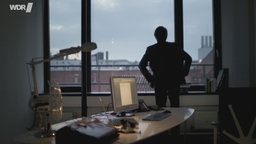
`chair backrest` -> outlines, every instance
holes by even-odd
[[[229,105],[231,105],[234,112],[243,132],[245,136],[247,136],[250,129],[251,129],[253,122],[256,117],[256,101],[254,100],[256,96],[256,87],[242,87],[238,88],[228,88],[222,91],[219,96],[219,120],[220,124],[219,126],[221,134],[219,139],[221,144],[238,144],[232,140],[228,137],[222,133],[223,130],[238,138],[240,137],[239,134],[238,130],[233,118],[230,110]],[[256,134],[255,129],[254,130],[254,139]]]

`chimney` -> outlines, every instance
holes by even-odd
[[[204,46],[204,36],[201,36],[201,48],[205,47]]]
[[[213,47],[212,42],[212,36],[209,36],[209,47],[212,48]]]
[[[208,42],[208,36],[205,36],[205,46],[206,48],[209,47]]]
[[[203,36],[201,36],[201,47],[204,48],[205,46],[205,37]]]
[[[108,51],[106,51],[106,60],[110,59],[108,57]]]

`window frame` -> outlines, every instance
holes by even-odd
[[[178,45],[179,47],[183,48],[184,44],[183,46],[183,16],[182,18],[183,12],[183,0],[174,0],[174,30],[175,28],[174,36],[174,40]],[[92,93],[91,90],[91,55],[90,55],[86,57],[86,53],[82,53],[82,60],[83,62],[83,54],[86,62],[84,64],[82,61],[82,70],[87,67],[89,67],[85,70],[83,71],[86,72],[81,74],[87,76],[83,78],[82,79],[82,83],[85,83],[84,85],[82,84],[82,90],[85,92],[82,92],[82,96],[84,95],[83,93],[86,93],[86,95],[92,95],[90,96],[97,95],[102,95],[102,93]],[[87,18],[84,17],[83,14],[86,14],[83,11],[82,17],[82,19],[86,19],[84,20],[88,22],[88,25],[85,26],[85,29],[87,29],[91,30],[91,0],[89,0],[83,3],[82,6],[82,12],[84,8],[85,9],[88,9],[86,10],[87,16]],[[154,95],[154,93],[138,93],[138,95]],[[87,34],[90,32],[90,41],[91,39],[91,32],[90,30]],[[82,27],[84,26],[82,23]]]
[[[175,31],[174,36],[174,40],[178,45],[180,47],[183,49],[183,19],[182,15],[183,7],[183,0],[174,0],[174,27]],[[83,84],[82,85],[83,89],[82,96],[85,95],[89,96],[98,95],[105,95],[107,94],[97,93],[92,93],[91,90],[91,55],[88,55],[88,53],[82,53],[82,68],[88,67],[89,68],[84,70],[86,71],[82,71],[82,74],[85,74],[84,78],[82,81]],[[82,24],[82,28],[84,26],[90,29],[91,27],[91,0],[87,0],[89,1],[85,1],[82,5],[82,9],[87,9],[86,14],[87,12],[87,17],[86,21],[89,23],[86,23]],[[91,39],[91,31],[83,34],[85,35]],[[153,93],[139,93],[139,95],[153,95]],[[82,19],[86,18],[83,15],[82,14]],[[86,60],[86,62],[84,62],[83,58],[87,59]],[[82,13],[85,14],[85,12]]]
[[[82,52],[81,76],[82,78],[81,82],[81,86],[67,87],[62,87],[62,91],[64,92],[63,96],[73,96],[82,95],[83,98],[85,94],[86,95],[107,95],[100,93],[97,94],[88,92],[91,88],[91,52]],[[222,68],[221,37],[221,21],[220,0],[212,0],[213,4],[213,22],[214,54],[214,74],[216,78],[218,71]],[[82,24],[81,32],[82,30],[81,39],[82,43],[91,41],[91,0],[81,0],[81,26]],[[184,43],[183,36],[183,0],[174,0],[174,26],[175,32],[174,36],[175,36],[174,40],[179,46],[183,48]],[[43,32],[44,38],[44,57],[45,59],[50,57],[50,45],[49,12],[49,0],[45,0],[44,7],[44,34]],[[44,65],[44,92],[49,92],[48,83],[49,78],[50,80],[50,62],[45,62]],[[145,95],[142,93],[138,95]],[[148,92],[146,95],[149,95]]]

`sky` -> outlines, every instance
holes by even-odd
[[[173,0],[92,0],[92,41],[97,43],[97,49],[91,53],[104,52],[108,51],[109,55],[109,59],[126,59],[132,61],[139,61],[143,55],[148,45],[153,45],[156,41],[154,37],[154,31],[157,26],[162,25],[168,29],[168,41],[174,41],[174,25]],[[53,54],[57,52],[61,49],[81,45],[81,12],[80,0],[50,0],[50,10],[51,48]],[[193,60],[198,60],[198,50],[201,46],[201,36],[212,35],[212,15],[211,0],[184,0],[183,4],[184,12],[184,49],[192,56]],[[81,54],[76,54],[74,57],[79,59]]]

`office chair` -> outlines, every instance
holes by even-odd
[[[256,102],[254,101],[256,94],[256,87],[241,87],[239,88],[227,88],[223,90],[219,94],[219,103],[218,122],[214,124],[214,144],[256,144]]]

